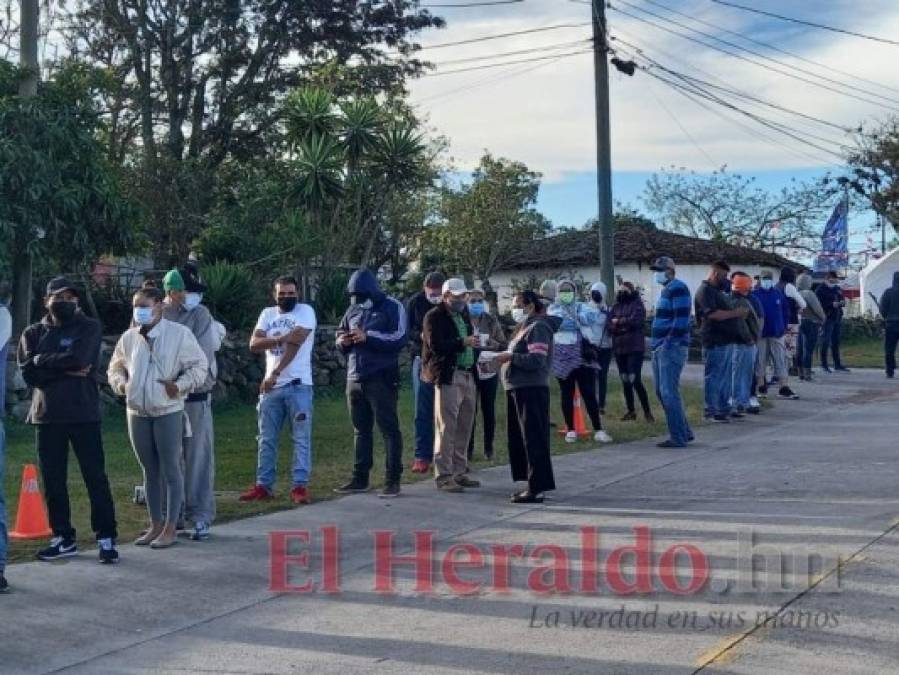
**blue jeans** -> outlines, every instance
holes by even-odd
[[[734,346],[733,361],[733,404],[738,407],[743,408],[749,407],[752,384],[754,377],[757,348],[755,344],[749,345],[740,344]]]
[[[823,368],[828,368],[828,349],[831,353],[834,367],[838,369],[842,367],[840,352],[841,328],[842,319],[827,319],[824,324],[823,331],[823,337],[821,345],[821,364]]]
[[[652,365],[656,394],[664,409],[671,442],[679,446],[685,446],[693,437],[693,433],[689,425],[685,412],[679,388],[681,374],[687,360],[688,347],[679,345],[670,345],[666,342],[653,350]]]
[[[415,357],[412,368],[412,379],[415,411],[414,426],[415,431],[414,446],[414,458],[430,463],[433,461],[434,441],[434,410],[435,388],[433,384],[421,380],[421,357]]]
[[[258,456],[257,483],[271,490],[274,484],[276,472],[279,438],[286,418],[290,420],[294,452],[292,480],[294,486],[304,486],[308,484],[311,465],[311,443],[313,396],[313,387],[309,385],[286,385],[261,395],[257,406],[258,418]]]
[[[7,556],[7,539],[8,535],[7,526],[7,515],[5,503],[4,484],[5,486],[5,455],[6,451],[5,432],[2,416],[2,410],[0,410],[0,573],[4,572]]]
[[[819,332],[822,325],[809,319],[803,319],[800,325],[800,361],[801,367],[809,371],[811,370]]]
[[[733,392],[733,370],[734,344],[704,349],[705,366],[704,389],[705,411],[707,415],[716,415],[729,414],[731,409],[729,400]]]

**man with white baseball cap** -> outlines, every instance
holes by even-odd
[[[479,482],[470,478],[466,474],[468,468],[467,451],[474,421],[477,394],[474,371],[477,356],[474,349],[480,343],[474,331],[467,305],[468,290],[463,279],[451,278],[443,284],[443,301],[425,316],[423,327],[422,377],[435,385],[435,444],[434,461],[436,486],[440,490],[453,493],[480,486]]]

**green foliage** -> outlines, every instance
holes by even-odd
[[[346,290],[350,275],[348,271],[337,269],[325,274],[318,282],[316,286],[314,305],[318,322],[322,324],[337,324],[348,306],[348,300]]]
[[[203,267],[203,280],[207,288],[203,299],[215,317],[230,329],[244,329],[252,327],[265,300],[260,282],[245,266],[219,261]]]
[[[881,124],[878,128],[858,136],[857,146],[848,156],[850,174],[848,178],[838,179],[838,184],[850,187],[856,192],[866,197],[876,212],[885,216],[895,229],[899,232],[899,116],[894,115]]]

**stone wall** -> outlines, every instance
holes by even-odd
[[[216,401],[235,400],[253,400],[257,395],[259,386],[264,374],[264,358],[249,351],[249,332],[235,332],[227,336],[217,356],[219,373],[218,382],[213,393]],[[334,339],[336,326],[321,326],[316,331],[313,358],[313,382],[318,387],[330,387],[342,389],[346,379],[346,358],[337,347]],[[30,405],[30,392],[13,361],[9,361],[7,371],[7,413],[15,419],[24,420]],[[121,405],[120,400],[111,393],[106,384],[106,371],[118,336],[106,336],[103,340],[97,378],[101,385],[101,399],[104,406]],[[400,356],[401,369],[407,369],[410,362],[409,350],[404,350]]]

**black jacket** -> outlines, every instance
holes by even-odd
[[[426,314],[437,306],[429,301],[424,291],[421,291],[409,300],[406,311],[407,317],[407,334],[409,341],[410,352],[413,357],[422,356],[422,336],[424,319]]]
[[[844,303],[842,291],[838,286],[829,286],[824,282],[817,287],[816,293],[828,320],[838,320],[842,318],[843,314],[842,306],[835,307],[833,303]]]
[[[450,310],[445,303],[441,303],[426,314],[424,319],[423,330],[422,376],[425,381],[438,385],[452,383],[458,357],[466,348],[463,340],[460,336]],[[473,332],[470,316],[466,308],[462,315],[466,328],[466,335],[471,336]]]
[[[893,327],[899,326],[899,271],[894,272],[892,287],[885,290],[881,298],[879,305],[881,315],[887,324]]]
[[[99,390],[95,377],[101,343],[101,325],[79,312],[68,322],[61,325],[51,324],[47,318],[28,327],[21,336],[18,348],[18,362],[26,383],[34,389],[29,419],[32,424],[66,424],[100,422]],[[70,375],[69,372],[80,370],[91,365],[91,370],[87,376]]]

